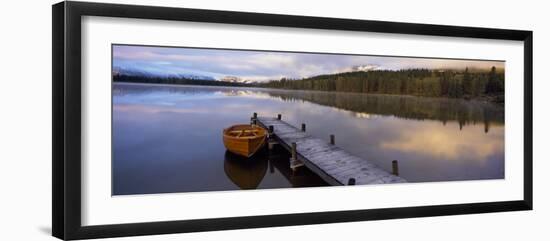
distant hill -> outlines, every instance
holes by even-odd
[[[250,86],[249,84],[236,82],[217,81],[212,79],[198,79],[194,77],[190,78],[184,77],[161,77],[155,76],[133,75],[123,74],[117,73],[113,73],[113,81],[116,82],[142,83],[153,84],[166,84],[189,85],[198,85],[221,86],[234,86],[243,87]]]

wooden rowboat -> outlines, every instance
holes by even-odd
[[[264,145],[266,141],[267,131],[264,129],[256,125],[241,124],[232,126],[223,130],[223,141],[225,146],[229,151],[238,155],[246,157],[250,157],[260,149]]]

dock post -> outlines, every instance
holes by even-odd
[[[303,123],[301,125],[301,129],[304,133],[306,130],[306,125],[307,124]]]
[[[399,175],[398,162],[397,160],[393,160],[392,163],[392,174],[396,176],[398,176]]]
[[[330,143],[331,145],[335,145],[335,137],[332,133],[330,136]]]
[[[273,137],[274,128],[271,124],[269,127],[268,125],[268,149],[269,151],[273,150],[274,146],[276,143],[276,142]]]
[[[292,142],[291,147],[291,153],[290,168],[294,171],[296,171],[297,168],[303,166],[304,164],[302,161],[298,160],[297,155],[297,146],[296,142]]]
[[[296,142],[292,142],[291,154],[291,158],[294,160],[297,160],[297,146]]]
[[[278,114],[277,117],[278,120],[281,120],[282,119],[282,115],[280,114]]]
[[[253,119],[252,122],[253,125],[257,125],[257,119]]]
[[[348,185],[355,185],[356,181],[355,182],[355,178],[350,178],[348,181]]]
[[[274,142],[276,141],[268,140],[268,150],[271,151],[274,149],[274,145],[278,143]]]
[[[257,123],[257,114],[258,113],[254,112],[252,117],[250,119],[250,124],[252,124],[256,125]]]

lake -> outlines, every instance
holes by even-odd
[[[226,151],[222,141],[222,129],[237,123],[249,123],[252,112],[257,112],[259,116],[275,116],[280,112],[286,122],[298,127],[305,122],[309,134],[328,141],[330,133],[336,135],[336,145],[355,155],[371,161],[390,172],[392,160],[399,160],[399,175],[410,182],[453,181],[504,178],[504,106],[496,104],[470,100],[363,94],[234,87],[155,85],[115,83],[113,87],[113,158],[112,163],[113,195],[276,188],[327,186],[324,181],[305,168],[293,172],[289,167],[289,154],[279,148],[270,153],[266,149],[254,156],[253,160],[244,160]]]

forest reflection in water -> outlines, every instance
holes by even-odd
[[[293,91],[289,92],[285,91],[272,90],[267,92],[270,96],[277,97],[284,101],[292,102],[299,101],[308,101],[322,105],[355,112],[357,117],[376,115],[393,116],[405,119],[420,120],[434,120],[441,121],[444,125],[449,121],[456,121],[459,125],[460,130],[465,125],[483,123],[485,132],[488,132],[491,124],[498,125],[504,125],[504,105],[478,101],[470,101],[461,99],[432,98],[408,96],[367,94],[332,92],[306,91]]]
[[[353,111],[358,118],[374,115],[393,116],[405,119],[420,120],[437,120],[445,124],[449,121],[455,121],[459,124],[459,128],[471,124],[476,125],[481,123],[485,126],[484,131],[488,132],[490,125],[504,125],[504,105],[481,101],[449,98],[437,98],[394,95],[371,94],[313,91],[254,88],[216,87],[176,88],[169,86],[157,86],[158,90],[181,94],[188,96],[199,95],[217,90],[227,96],[255,96],[259,97],[264,96],[274,97],[286,102],[306,101],[343,110]],[[138,87],[137,89],[126,88],[125,92],[137,91],[141,92],[146,91]],[[119,90],[114,95],[124,94]]]

